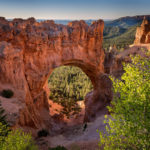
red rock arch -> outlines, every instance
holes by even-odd
[[[104,22],[100,20],[94,22],[89,26],[83,21],[75,21],[68,24],[67,26],[63,25],[57,25],[52,21],[36,22],[34,18],[32,18],[25,20],[19,19],[15,19],[12,21],[8,21],[3,18],[0,18],[0,72],[1,70],[0,79],[0,84],[8,84],[19,92],[20,90],[22,93],[22,97],[20,100],[24,104],[22,109],[20,109],[20,114],[17,123],[22,126],[30,126],[39,128],[49,126],[51,119],[49,115],[48,108],[48,96],[46,90],[46,82],[49,76],[53,69],[59,66],[64,65],[72,65],[80,67],[84,72],[88,75],[92,82],[94,87],[94,91],[86,98],[86,111],[85,120],[90,121],[92,117],[96,116],[97,112],[101,110],[110,101],[112,97],[111,88],[111,82],[107,76],[104,72],[104,52],[102,49],[102,45]],[[17,92],[14,94],[18,94]]]

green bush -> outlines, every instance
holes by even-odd
[[[0,136],[0,150],[38,150],[38,148],[34,143],[30,134],[27,134],[20,130],[13,130],[15,131],[10,131],[7,136]],[[4,133],[7,132],[8,128],[5,128],[7,127],[1,124],[0,125],[0,133]]]
[[[63,146],[58,146],[54,148],[49,148],[49,150],[68,150]]]
[[[44,137],[48,136],[49,132],[45,129],[41,129],[43,130],[38,131],[38,137]]]
[[[13,91],[9,89],[6,89],[2,91],[1,94],[2,96],[6,98],[10,98],[14,95]]]
[[[5,139],[7,136],[9,131],[10,131],[7,126],[8,125],[2,124],[0,121],[0,150],[1,150],[2,144],[4,143]]]
[[[108,134],[107,135],[100,132],[100,138],[99,147],[104,146],[104,150],[150,150],[150,62],[149,58],[145,58],[135,57],[136,58],[132,58],[132,63],[130,64],[125,65],[124,68],[125,72],[122,77],[121,80],[118,80],[112,79],[114,88],[114,99],[112,103],[112,107],[109,107],[109,111],[111,112],[111,119],[110,117],[105,121],[107,124],[106,129]]]
[[[13,131],[12,132],[8,126],[7,122],[6,122],[3,108],[2,108],[0,104],[0,150],[38,150],[38,148],[34,143],[30,134],[27,134],[20,130],[15,130]]]

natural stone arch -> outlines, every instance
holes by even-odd
[[[53,69],[62,65],[72,65],[80,67],[84,72],[88,75],[92,82],[94,87],[94,91],[87,96],[86,101],[86,110],[85,121],[89,121],[98,114],[98,110],[99,111],[109,103],[112,97],[111,86],[111,82],[107,76],[104,72],[104,64],[103,66],[105,55],[102,49],[102,45],[104,22],[100,20],[94,22],[89,26],[83,21],[75,21],[68,24],[67,26],[63,25],[57,25],[52,21],[36,22],[34,18],[32,18],[25,20],[19,19],[15,19],[12,21],[8,21],[3,18],[0,18],[0,72],[1,70],[0,79],[0,84],[8,84],[17,90],[22,92],[23,94],[21,101],[25,103],[24,107],[20,111],[20,115],[17,124],[24,126],[28,126],[40,128],[42,127],[49,126],[51,121],[48,110],[48,94],[46,88],[48,78]]]
[[[71,60],[64,61],[63,60],[62,65],[70,66],[74,66],[78,67],[88,76],[91,81],[93,85],[93,88],[96,89],[97,84],[96,80],[97,74],[98,73],[100,72],[97,70],[96,71],[96,66],[93,65],[89,63],[85,63],[84,61],[75,59],[73,59]]]

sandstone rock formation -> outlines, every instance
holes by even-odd
[[[131,56],[136,56],[138,55],[142,57],[149,57],[146,54],[149,49],[148,49],[147,45],[142,45],[138,44],[140,45],[133,45],[130,47],[126,49],[122,52],[117,52],[114,48],[112,51],[108,52],[105,53],[105,58],[104,65],[105,73],[106,73],[116,78],[120,79],[123,73],[124,73],[123,66],[123,62],[124,64],[131,63]]]
[[[146,44],[150,43],[150,23],[145,17],[140,27],[137,28],[136,35],[135,39],[134,44]]]
[[[18,125],[39,128],[50,126],[51,118],[49,114],[48,98],[49,96],[47,92],[47,80],[53,69],[62,65],[71,65],[80,67],[90,78],[94,87],[94,91],[89,94],[86,99],[86,114],[85,120],[90,121],[92,117],[96,116],[96,113],[109,103],[112,97],[111,88],[111,82],[104,72],[104,52],[102,49],[102,45],[104,22],[100,20],[94,22],[89,26],[83,21],[75,21],[68,24],[67,26],[63,25],[58,25],[51,21],[37,22],[33,17],[26,20],[20,19],[16,19],[9,21],[2,17],[0,19],[0,85],[0,90],[4,89],[7,86],[14,91],[14,98],[17,98],[20,103],[22,103],[23,108],[19,108],[19,116],[15,123]]]
[[[105,52],[105,58],[104,65],[105,73],[106,73],[118,79],[120,79],[122,75],[124,72],[123,67],[123,63],[131,63],[131,59],[130,55],[134,55],[141,54],[141,51],[139,46],[134,46],[131,48],[125,49],[124,51],[120,52],[115,48],[112,48],[109,52]]]

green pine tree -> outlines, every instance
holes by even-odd
[[[0,122],[3,124],[7,124],[6,119],[5,111],[2,107],[1,102],[0,104]]]

